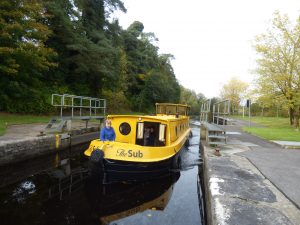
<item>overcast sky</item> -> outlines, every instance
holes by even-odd
[[[251,72],[255,67],[255,60],[256,56],[252,46],[255,36],[265,32],[269,26],[275,10],[288,14],[293,21],[300,15],[300,0],[294,0],[190,0],[123,0],[127,10],[127,14],[121,13],[117,14],[121,25],[125,30],[133,21],[139,21],[143,23],[145,28],[144,32],[154,32],[156,36],[159,40],[158,45],[160,53],[170,53],[174,55],[175,59],[172,63],[177,78],[182,85],[199,93],[203,93],[207,97],[219,96],[221,86],[225,83],[233,76],[237,76],[242,80],[250,83],[254,76]]]

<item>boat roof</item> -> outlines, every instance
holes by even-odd
[[[190,108],[190,106],[185,104],[181,104],[169,103],[156,103],[156,106],[161,105],[176,106],[178,106]]]
[[[177,119],[175,115],[109,115],[106,117],[113,118],[141,118],[143,120],[151,119],[152,120],[169,121],[175,121],[180,120],[188,117],[186,116],[180,116]]]

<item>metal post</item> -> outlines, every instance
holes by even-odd
[[[104,115],[105,117],[106,113],[106,100],[103,100],[104,104],[104,110],[103,108]]]
[[[215,112],[216,108],[214,103],[213,108],[213,123],[215,123]]]
[[[225,117],[226,113],[226,104],[227,106],[226,102],[224,102],[223,115],[223,125],[226,125]]]
[[[74,97],[72,97],[72,102],[71,100],[72,104],[72,109],[71,107],[72,112],[72,116],[73,118],[74,110]]]
[[[80,98],[80,118],[82,115],[82,98]]]
[[[90,107],[89,105],[90,109],[90,118],[91,116],[91,98],[90,101]]]
[[[60,112],[61,110],[61,119],[62,117],[63,110],[64,100],[64,96],[65,95],[61,96],[61,107],[60,105],[61,109]]]
[[[218,108],[217,117],[217,125],[219,125],[219,114],[220,108],[220,104],[218,104]]]
[[[245,106],[243,106],[243,119],[244,117],[244,110]]]
[[[251,101],[249,98],[249,127],[251,127]]]
[[[207,121],[207,113],[205,113],[206,109],[206,103],[203,104],[202,113],[202,120]]]

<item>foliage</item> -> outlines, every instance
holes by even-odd
[[[300,75],[299,71],[300,59],[300,18],[297,20],[295,25],[292,24],[287,16],[282,16],[277,12],[276,12],[273,19],[272,26],[266,33],[259,36],[256,39],[255,49],[260,54],[260,58],[256,60],[258,65],[257,72],[259,76],[257,80],[258,88],[259,93],[263,96],[267,96],[270,98],[277,98],[284,99],[283,104],[289,108],[290,122],[294,122],[295,127],[299,128],[300,94]]]
[[[48,15],[44,13],[43,8],[40,1],[36,0],[17,0],[13,1],[7,0],[0,1],[0,28],[1,26],[0,40],[0,110],[15,112],[40,112],[49,110],[47,103],[43,104],[46,100],[41,94],[45,85],[41,82],[44,72],[56,66],[54,62],[56,54],[54,50],[44,45],[52,32],[42,21],[47,19]],[[42,108],[39,107],[42,102]]]
[[[189,105],[191,108],[190,114],[193,115],[199,115],[200,113],[201,104],[206,100],[205,96],[202,93],[196,94],[196,92],[192,90],[185,88],[182,86],[180,86],[181,92],[180,99],[180,103]]]
[[[107,103],[107,113],[119,113],[128,112],[130,111],[129,102],[122,91],[117,92],[113,92],[109,90],[105,90],[104,92],[103,90],[103,98],[106,99]]]
[[[153,33],[143,33],[144,26],[141,22],[135,21],[126,30],[122,32],[124,43],[124,51],[126,54],[126,64],[124,58],[122,65],[127,64],[123,71],[127,71],[125,76],[128,83],[125,93],[130,100],[132,109],[136,111],[153,111],[155,102],[169,102],[178,103],[180,94],[180,89],[171,65],[171,59],[173,59],[172,55],[168,54],[158,55],[158,48],[152,43],[157,41],[157,39]]]
[[[0,23],[1,30],[0,37],[0,87],[1,111],[15,112],[40,113],[54,111],[50,104],[50,94],[55,93],[66,93],[85,96],[100,97],[106,97],[111,111],[129,110],[128,105],[131,110],[147,111],[151,110],[156,102],[179,102],[180,94],[180,89],[171,64],[172,55],[168,54],[159,55],[156,44],[158,40],[153,33],[145,33],[143,24],[138,21],[133,22],[126,30],[120,27],[117,19],[110,17],[115,10],[127,11],[122,1],[118,0],[21,0],[12,1],[1,0]]]
[[[145,81],[145,87],[142,92],[140,96],[138,104],[139,104],[139,111],[143,110],[141,109],[146,109],[146,111],[154,111],[154,104],[152,103],[161,102],[167,102],[178,103],[179,101],[179,94],[180,96],[179,86],[176,81],[175,81],[170,77],[164,74],[162,74],[156,73],[152,75],[147,77]]]
[[[226,100],[230,100],[230,102],[231,112],[234,113],[238,111],[241,101],[246,93],[248,86],[248,84],[240,80],[236,77],[232,77],[228,82],[227,84],[223,85],[220,95],[222,99]]]

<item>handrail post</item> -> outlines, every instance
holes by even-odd
[[[82,115],[82,98],[80,98],[80,118]]]
[[[104,101],[104,111],[103,109],[104,113],[104,117],[106,114],[106,100],[102,100]]]
[[[218,108],[217,117],[217,125],[219,125],[219,118],[220,114],[219,116],[220,110],[220,104],[218,104]]]
[[[74,108],[74,98],[73,96],[71,101],[72,103],[72,107],[71,105],[72,109],[71,107],[72,112],[72,116],[73,118]]]
[[[90,118],[91,116],[91,99],[89,99],[90,105]]]
[[[212,115],[213,119],[213,125],[214,123],[214,117],[215,105],[213,105]]]
[[[61,106],[60,104],[61,110],[60,109],[61,112],[61,117],[62,119],[63,108],[64,100],[64,96],[61,96]]]

